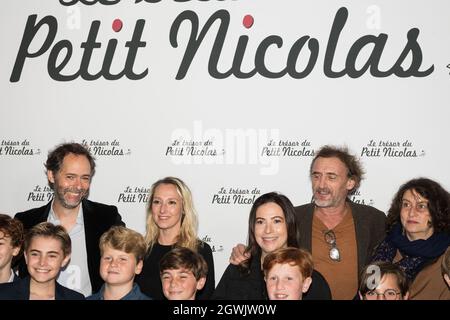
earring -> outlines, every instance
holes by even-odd
[[[428,227],[432,227],[432,222],[430,219],[427,223]]]

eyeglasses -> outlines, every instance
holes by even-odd
[[[415,210],[420,213],[424,213],[429,211],[428,204],[428,203],[423,201],[419,202],[417,202],[414,206],[410,201],[406,200],[402,200],[401,203],[401,208],[404,209],[410,209],[415,206]]]
[[[324,231],[324,238],[326,243],[330,245],[330,247],[329,256],[331,260],[339,262],[341,260],[340,257],[340,252],[336,244],[336,236],[333,230],[327,230],[329,231]]]
[[[369,300],[377,300],[379,296],[383,296],[385,300],[396,300],[397,297],[400,293],[393,289],[388,289],[383,292],[384,293],[379,293],[375,291],[368,291],[365,295],[366,299]]]

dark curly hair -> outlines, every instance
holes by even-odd
[[[91,178],[95,172],[95,160],[88,149],[82,144],[76,143],[70,142],[72,143],[64,143],[59,145],[53,150],[49,152],[47,160],[45,164],[47,171],[51,171],[55,173],[59,171],[62,165],[64,158],[69,154],[73,154],[79,156],[85,156],[90,163],[91,173]],[[49,186],[53,189],[53,183],[49,182]]]
[[[402,204],[402,199],[405,192],[409,190],[413,190],[423,197],[428,200],[428,206],[434,231],[434,232],[439,233],[443,232],[449,234],[450,234],[450,195],[439,183],[427,178],[416,178],[418,179],[413,179],[403,184],[399,189],[393,199],[388,213],[386,223],[388,233],[396,223],[400,223],[400,215]]]
[[[348,171],[347,176],[355,182],[355,186],[349,191],[349,195],[355,192],[359,187],[364,175],[364,171],[361,163],[359,159],[354,155],[350,154],[347,147],[340,147],[325,145],[318,150],[315,154],[315,156],[310,166],[310,174],[312,174],[312,169],[316,160],[320,157],[323,158],[338,158],[346,167]]]
[[[22,255],[22,247],[24,239],[24,235],[25,233],[22,222],[20,220],[12,218],[10,215],[0,214],[0,233],[3,239],[4,237],[10,238],[12,247],[15,248],[19,247],[20,249],[18,254],[12,258],[12,265],[15,266],[17,262],[21,259]]]

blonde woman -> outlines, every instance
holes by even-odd
[[[214,267],[212,251],[209,245],[201,241],[197,236],[197,228],[198,222],[192,199],[192,195],[190,190],[182,180],[174,177],[168,177],[159,180],[153,184],[150,191],[145,239],[148,247],[147,254],[144,260],[143,270],[136,280],[140,287],[143,293],[154,299],[164,299],[160,277],[159,263],[162,257],[174,247],[185,247],[201,254],[207,263],[209,270],[204,288],[197,293],[197,299],[203,300],[209,299],[213,292],[215,287],[214,272]]]

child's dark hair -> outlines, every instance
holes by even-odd
[[[196,279],[206,278],[208,271],[208,267],[206,262],[200,254],[193,251],[187,248],[181,247],[176,247],[164,255],[159,264],[160,268],[160,274],[162,275],[165,270],[181,269],[182,268],[191,271]]]

